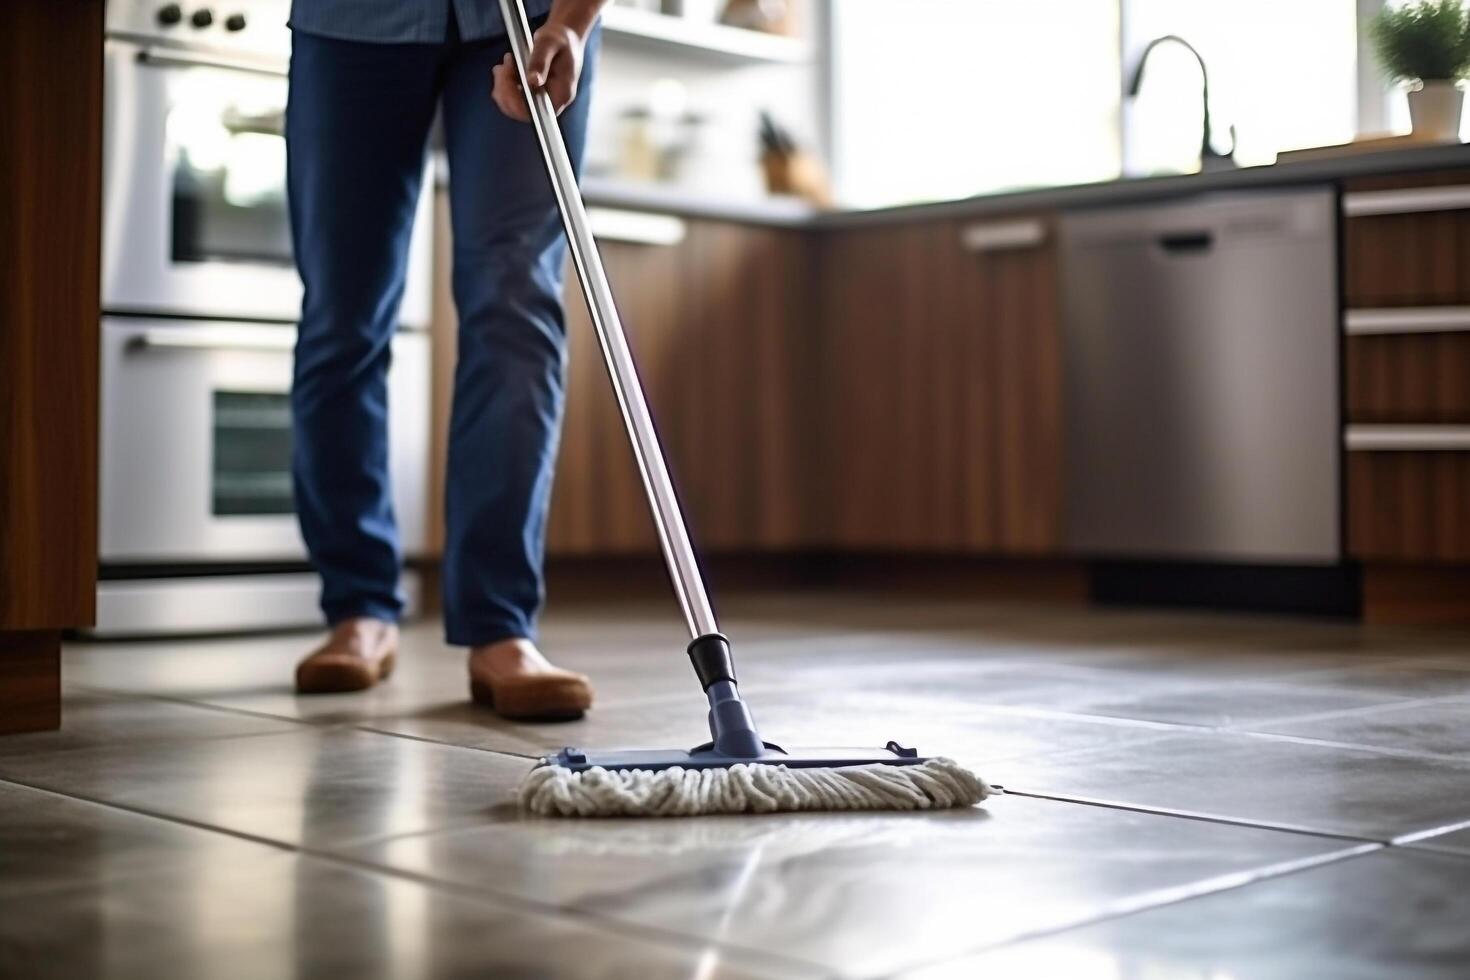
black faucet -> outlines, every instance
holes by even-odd
[[[1235,146],[1235,126],[1230,126],[1231,148],[1229,154],[1221,154],[1215,148],[1213,142],[1213,130],[1210,111],[1208,71],[1204,60],[1195,47],[1180,36],[1169,34],[1151,40],[1139,58],[1128,88],[1128,96],[1133,99],[1139,94],[1148,57],[1155,47],[1166,42],[1181,45],[1191,53],[1200,65],[1202,79],[1203,120],[1200,159],[1202,173],[1237,167],[1233,157]]]

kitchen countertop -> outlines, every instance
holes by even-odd
[[[1114,179],[1105,182],[980,195],[958,200],[879,209],[822,212],[796,199],[724,200],[685,189],[590,177],[582,183],[588,204],[774,226],[813,229],[845,228],[913,220],[959,218],[1128,204],[1217,191],[1259,189],[1394,173],[1470,167],[1470,144],[1451,144],[1312,159],[1205,174]]]

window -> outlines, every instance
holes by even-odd
[[[1117,9],[1106,0],[836,0],[831,5],[833,76],[833,156],[839,193],[846,205],[865,207],[962,197],[989,191],[1105,180],[1119,175],[1121,160],[1118,119],[1121,90]]]
[[[1270,164],[1281,150],[1351,140],[1358,122],[1358,9],[1360,0],[942,0],[831,0],[832,152],[838,195],[849,206],[872,207],[1039,186],[1082,183],[1129,175],[1197,170],[1201,127],[1199,66],[1182,46],[1162,45],[1151,55],[1139,99],[1124,101],[1125,78],[1152,37],[1182,35],[1200,51],[1209,68],[1217,150],[1230,150],[1230,125],[1235,125],[1241,164]]]
[[[1129,73],[1150,39],[1169,34],[1181,35],[1199,50],[1209,69],[1216,148],[1224,153],[1230,149],[1229,126],[1236,126],[1237,161],[1245,165],[1272,163],[1281,150],[1345,142],[1355,136],[1357,117],[1357,17],[1354,0],[1230,0],[1124,0],[1124,41]],[[1126,171],[1131,174],[1197,170],[1201,119],[1199,66],[1184,48],[1172,45],[1157,47],[1149,59],[1140,96],[1127,107]]]

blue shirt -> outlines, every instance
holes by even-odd
[[[290,25],[293,30],[338,39],[384,43],[442,43],[447,39],[451,3],[461,39],[477,40],[506,34],[498,0],[292,0]],[[529,19],[549,12],[552,0],[523,0]]]

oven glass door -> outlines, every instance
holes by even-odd
[[[306,556],[293,509],[289,392],[294,328],[282,325],[127,318],[105,318],[102,329],[101,556],[111,563],[170,563],[299,560]],[[389,381],[390,471],[401,538],[408,554],[421,553],[425,538],[429,392],[428,338],[423,333],[401,332],[395,336]]]
[[[289,395],[276,391],[234,390],[222,385],[211,392],[212,447],[210,470],[210,514],[216,518],[249,515],[289,515],[294,512],[291,476],[291,424]]]
[[[110,312],[163,313],[291,321],[300,314],[301,284],[294,268],[286,190],[286,149],[283,129],[288,87],[283,67],[172,48],[150,47],[114,38],[105,44],[103,307]],[[412,326],[427,325],[429,303],[429,194],[422,194],[401,321]]]
[[[275,91],[261,91],[254,102],[241,97],[245,91],[205,91],[199,96],[172,107],[166,127],[165,163],[170,184],[171,219],[168,231],[171,261],[175,264],[229,262],[287,269],[294,265],[285,188],[286,158],[282,111]]]

